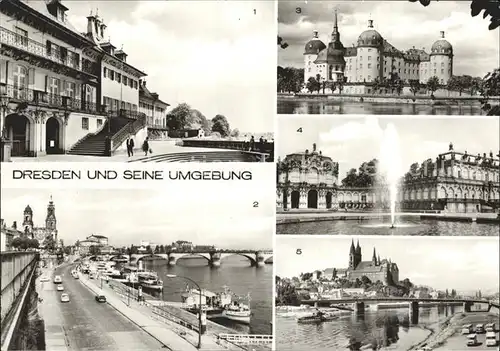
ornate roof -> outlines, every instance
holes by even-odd
[[[369,20],[368,23],[368,29],[361,33],[358,39],[358,47],[361,46],[361,47],[365,46],[372,47],[380,47],[383,43],[383,37],[377,31],[373,29],[373,20]]]
[[[318,54],[323,50],[327,47],[326,46],[318,37],[318,32],[314,30],[313,38],[309,41],[306,44],[304,50],[304,55],[314,54]]]
[[[439,39],[432,45],[431,50],[431,55],[453,55],[453,48],[451,44],[445,39],[444,40],[444,35],[445,35],[444,31],[441,31],[441,38]]]

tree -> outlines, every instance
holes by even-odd
[[[458,91],[460,96],[461,96],[463,91],[471,88],[473,84],[473,80],[472,76],[464,75],[460,76],[452,76],[448,82],[448,89],[451,90]]]
[[[172,110],[167,114],[167,127],[171,130],[181,130],[186,128],[191,122],[191,109],[189,105],[185,103],[181,103]]]
[[[230,127],[228,122],[225,116],[217,114],[212,120],[212,132],[218,132],[223,138],[228,136],[230,132]]]
[[[63,249],[64,254],[66,255],[70,255],[72,251],[72,247],[70,246],[65,246]]]
[[[306,89],[311,93],[315,91],[319,91],[320,87],[320,83],[314,77],[310,77],[307,82],[306,85]]]
[[[153,251],[151,246],[149,245],[147,245],[146,248],[146,253],[149,254],[153,254]]]
[[[277,37],[277,41],[278,47],[279,45],[282,49],[286,49],[289,45],[285,42],[284,42],[282,37],[278,36]]]
[[[278,66],[277,73],[277,92],[286,92],[290,93],[291,92],[295,93],[300,91],[302,89],[304,82],[304,69],[302,69],[291,67],[284,67]]]
[[[52,235],[48,235],[45,239],[43,243],[43,245],[44,249],[50,252],[53,252],[57,246],[55,241]]]
[[[494,30],[500,26],[500,6],[498,5],[498,1],[473,0],[472,0],[470,5],[471,11],[471,16],[474,17],[480,14],[484,10],[483,18],[490,16],[490,23],[488,27],[489,30]],[[431,0],[418,0],[422,5],[427,7],[431,2]],[[411,2],[417,2],[417,0],[408,0]]]
[[[305,273],[301,274],[301,277],[302,281],[306,281],[312,278],[313,274],[311,273]]]
[[[240,134],[239,130],[236,128],[232,130],[231,133],[231,137],[238,138]]]
[[[421,87],[420,81],[417,79],[415,80],[410,80],[410,92],[412,92],[414,96],[420,91]]]
[[[488,101],[491,96],[500,96],[500,68],[487,74],[483,79],[479,87],[479,91],[482,97],[480,101],[482,105],[482,109],[489,115],[500,116],[500,106],[492,106]]]
[[[100,252],[100,247],[96,245],[91,245],[89,248],[89,254],[92,256],[96,256],[100,255],[101,251]]]
[[[430,78],[429,79],[427,82],[427,89],[431,92],[431,96],[433,96],[434,92],[439,88],[439,81],[438,77],[434,76]]]
[[[187,121],[187,126],[191,128],[200,128],[204,130],[205,134],[205,135],[209,135],[211,131],[211,124],[209,120],[198,110],[194,109],[191,109],[191,112],[189,117]]]

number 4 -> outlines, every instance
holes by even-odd
[[[302,127],[298,128],[297,131],[298,133],[302,133],[303,132]]]

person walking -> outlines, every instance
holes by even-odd
[[[147,156],[149,151],[149,144],[148,139],[149,139],[147,136],[143,143],[142,148],[142,149],[145,153],[145,156]]]
[[[129,140],[129,144],[130,152],[129,150],[130,156],[132,156],[134,155],[134,150],[135,144],[134,140],[132,136],[130,136]]]

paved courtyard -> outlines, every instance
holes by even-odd
[[[143,151],[139,150],[134,150],[134,156],[128,157],[126,151],[121,151],[110,157],[87,156],[81,155],[71,155],[67,154],[51,155],[47,155],[39,157],[12,157],[11,161],[16,163],[23,162],[126,162],[144,159],[145,155]],[[147,156],[152,157],[163,154],[178,153],[207,152],[215,151],[220,152],[228,151],[226,152],[234,151],[235,150],[223,149],[200,148],[176,146],[172,141],[150,141],[150,147],[153,152]]]

